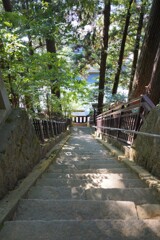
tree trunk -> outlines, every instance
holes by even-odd
[[[142,0],[142,3],[140,13],[138,25],[137,31],[135,44],[133,54],[133,61],[131,71],[131,76],[129,86],[129,96],[130,96],[132,89],[133,81],[136,69],[138,59],[138,55],[139,51],[140,43],[141,34],[143,26],[144,15],[145,9],[145,4],[144,0]]]
[[[19,96],[14,90],[12,82],[13,80],[13,76],[10,75],[12,74],[8,74],[8,78],[10,89],[11,97],[10,101],[11,101],[13,107],[15,107],[15,108],[19,106]],[[12,12],[12,5],[10,0],[2,0],[3,6],[6,12]],[[9,63],[7,67],[9,71],[10,68]],[[3,48],[3,43],[1,43],[1,44]]]
[[[32,110],[30,111],[34,112],[33,102],[33,98],[29,92],[25,94],[25,105],[27,110]],[[34,54],[32,43],[32,38],[29,34],[28,36],[29,44],[28,43],[29,49],[29,55],[31,56],[35,55]],[[29,70],[27,67],[27,72],[29,72]],[[29,86],[27,83],[27,88],[29,88]],[[28,29],[30,28],[28,25]],[[29,10],[28,7],[27,10]]]
[[[56,52],[55,40],[53,39],[46,39],[46,44],[47,52],[53,53],[57,53]]]
[[[107,59],[108,41],[109,37],[108,32],[109,34],[110,17],[110,0],[106,1],[105,0],[104,15],[104,20],[103,37],[103,44],[101,52],[100,72],[99,81],[99,87],[98,104],[98,113],[99,115],[102,111],[103,104],[104,92],[105,79],[106,63]]]
[[[57,53],[56,52],[55,40],[53,38],[51,39],[46,39],[46,44],[47,52],[53,53]],[[56,81],[58,80],[53,79],[55,80],[51,80],[51,84],[52,82],[53,84],[51,88],[51,93],[57,96],[57,98],[60,98],[60,88],[58,86],[54,86]],[[48,66],[50,70],[52,67],[51,65]]]
[[[3,56],[2,58],[4,51],[4,47],[2,39],[0,37],[0,68],[1,70],[5,68],[5,62]]]
[[[114,83],[112,91],[112,94],[116,94],[117,92],[119,81],[122,65],[124,53],[125,45],[128,32],[129,22],[130,24],[131,11],[130,13],[132,2],[133,4],[133,0],[130,0],[129,3],[129,5],[126,17],[125,25],[124,29],[123,34],[121,45],[120,52],[119,56],[118,63],[117,71],[115,75]]]
[[[47,52],[54,53],[56,53],[56,46],[54,37],[50,37],[52,38],[47,38],[46,40],[46,44]],[[51,80],[52,85],[51,88],[51,93],[55,95],[56,96],[58,97],[56,98],[60,98],[60,87],[55,84],[55,82],[59,81],[56,79],[52,79],[54,80]],[[51,0],[44,0],[47,2],[51,4]],[[50,64],[49,67],[50,70],[52,68]]]
[[[160,39],[160,13],[159,15],[160,7],[160,1],[158,0],[154,0],[152,4],[152,6],[148,23],[143,44],[141,53],[139,58],[138,63],[133,82],[133,85],[131,94],[131,98],[135,98],[141,96],[139,95],[144,94],[146,93],[146,89],[150,82],[150,80],[152,76],[153,69],[155,62],[155,58],[157,54],[157,50],[159,45]]]
[[[3,6],[6,12],[12,12],[12,5],[10,1],[11,0],[2,0]]]
[[[29,90],[27,94],[26,92],[24,98],[25,102],[25,106],[27,110],[31,110],[32,112],[36,112],[34,111],[33,102],[33,98],[29,92]],[[28,36],[28,47],[29,55],[32,56],[34,55],[33,45],[32,41],[32,37],[29,33]],[[28,0],[25,0],[21,2],[21,6],[22,10],[25,10],[26,14],[29,14],[29,7]],[[28,22],[26,26],[28,30],[30,30],[30,26]],[[29,84],[26,83],[26,88],[30,89],[29,88]],[[27,67],[26,71],[29,72],[29,70]]]
[[[15,93],[12,83],[12,77],[9,73],[8,75],[8,79],[9,83],[10,91],[11,96],[10,101],[12,105],[12,107],[16,108],[19,107],[19,98],[18,94]],[[8,68],[9,70],[9,65]]]
[[[34,55],[33,45],[32,41],[32,37],[29,35],[28,34],[29,45],[28,43],[29,47],[29,55],[32,56]]]
[[[150,83],[149,84],[146,88],[146,93],[151,100],[152,100],[155,105],[159,103],[160,101],[160,44],[159,42],[159,46],[156,56],[154,63],[153,70]]]

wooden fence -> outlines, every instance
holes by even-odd
[[[136,136],[136,134],[132,132],[133,131],[139,131],[147,115],[151,109],[155,107],[155,106],[149,98],[145,95],[144,95],[139,98],[133,100],[127,103],[118,105],[101,114],[97,116],[96,121],[97,134],[107,135],[111,137],[124,142],[128,144],[132,144],[133,141]],[[131,131],[130,133],[129,130],[131,130]],[[126,132],[124,131],[127,130]]]

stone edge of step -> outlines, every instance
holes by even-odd
[[[47,169],[57,156],[63,146],[67,141],[70,137],[71,133],[69,131],[66,133],[64,133],[64,139],[59,139],[60,141],[56,143],[56,144],[46,155],[33,169],[31,173],[25,178],[22,181],[17,188],[10,192],[1,200],[0,201],[0,228],[3,226],[4,222],[11,219],[18,204],[21,198],[22,198],[26,195],[29,190]]]
[[[144,181],[148,186],[150,188],[154,189],[158,194],[160,197],[160,180],[147,171],[147,170],[140,166],[136,164],[133,160],[128,160],[130,159],[126,157],[124,153],[115,147],[111,144],[99,138],[93,134],[92,133],[93,138],[94,138],[97,140],[109,150],[111,154],[117,158],[117,160],[121,161],[122,162],[134,172],[138,175],[140,179]]]

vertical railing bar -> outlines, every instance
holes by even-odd
[[[122,140],[128,143],[128,142],[132,143],[136,135],[135,133],[128,134],[126,133],[122,133],[116,130],[112,131],[108,130],[110,129],[105,130],[105,129],[100,127],[106,126],[116,128],[124,128],[130,130],[139,130],[139,129],[143,122],[150,109],[151,109],[155,106],[147,96],[140,96],[142,97],[133,100],[125,104],[116,106],[115,108],[107,110],[109,112],[105,112],[97,116],[96,120],[97,124],[97,132],[114,137],[118,140]]]

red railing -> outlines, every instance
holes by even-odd
[[[143,123],[147,115],[151,109],[155,107],[155,106],[149,98],[145,95],[144,95],[139,98],[135,99],[134,99],[130,102],[118,105],[101,114],[97,116],[96,121],[97,134],[107,135],[124,142],[128,144],[132,144],[133,141],[136,136],[136,134],[132,132],[133,131],[139,131],[139,130]],[[132,130],[131,131],[130,133],[128,130]],[[125,132],[126,129],[127,131]]]

